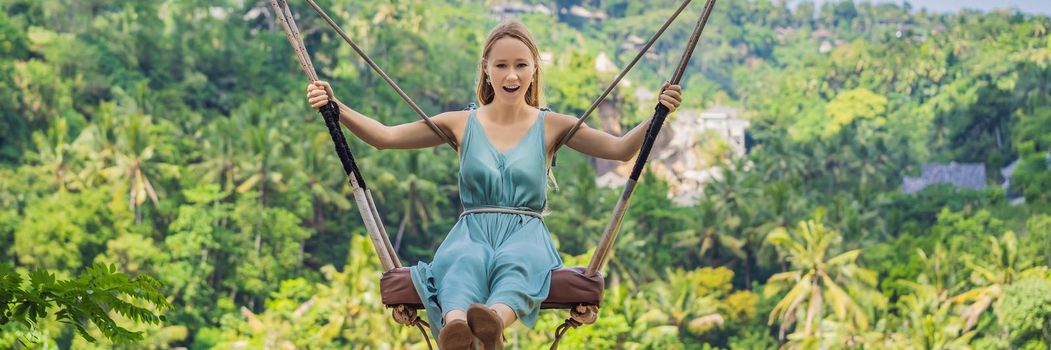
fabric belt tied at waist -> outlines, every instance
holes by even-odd
[[[525,215],[543,219],[542,215],[539,213],[534,211],[514,209],[508,208],[480,208],[476,209],[466,210],[460,214],[460,219],[467,215],[481,213],[501,213],[514,214]]]

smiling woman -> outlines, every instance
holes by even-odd
[[[432,320],[431,327],[441,349],[467,349],[477,342],[487,349],[502,349],[502,331],[517,320],[530,327],[534,326],[541,305],[549,295],[553,271],[563,266],[541,214],[547,203],[547,171],[560,139],[573,133],[566,145],[587,155],[607,159],[628,160],[639,150],[652,117],[623,136],[615,136],[586,126],[574,131],[578,121],[576,117],[550,112],[540,108],[542,90],[538,48],[525,26],[517,20],[507,20],[496,26],[489,34],[480,55],[476,96],[482,107],[465,111],[446,112],[428,119],[443,133],[453,137],[461,158],[459,184],[460,198],[465,210],[438,249],[431,263],[421,262],[410,269],[412,284]],[[317,110],[335,101],[339,108],[339,119],[360,139],[377,148],[411,149],[436,146],[444,142],[437,132],[428,129],[426,120],[389,127],[354,110],[335,99],[331,85],[316,80],[307,87],[308,102]],[[670,112],[675,110],[682,101],[678,84],[665,84],[658,102]]]
[[[541,86],[539,60],[539,51],[532,37],[521,23],[516,21],[507,21],[496,27],[490,34],[483,49],[477,85],[477,95],[481,104],[486,105],[494,101],[494,86],[499,86],[512,97],[522,85],[526,85],[525,101],[528,105],[539,108],[539,101]],[[494,78],[497,83],[493,84]]]

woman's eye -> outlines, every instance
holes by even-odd
[[[528,66],[527,64],[521,63],[516,67],[520,68],[524,68]]]
[[[504,64],[496,64],[497,69],[498,68],[503,68],[507,66]]]

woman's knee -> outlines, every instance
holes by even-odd
[[[479,273],[483,274],[488,271],[491,259],[488,253],[482,249],[475,249],[462,254],[458,254],[454,256],[444,257],[447,260],[443,263],[451,273],[455,271],[456,274],[469,273]]]

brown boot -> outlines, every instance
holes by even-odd
[[[486,306],[481,304],[472,304],[467,311],[467,322],[473,335],[478,338],[481,343],[483,350],[503,350],[502,334],[503,326],[503,321],[497,312]]]
[[[451,321],[443,327],[439,334],[438,343],[440,350],[472,350],[475,338],[472,334],[467,322],[459,319]]]

